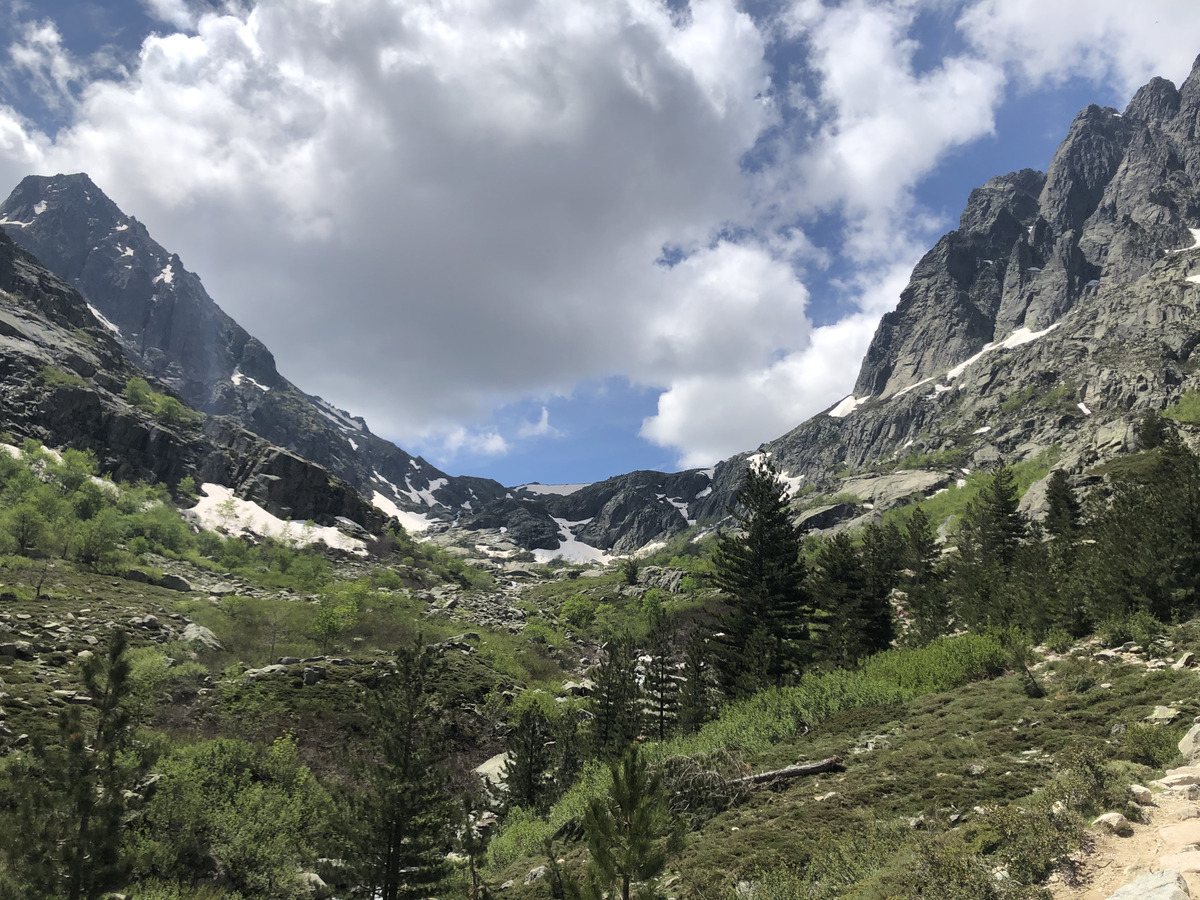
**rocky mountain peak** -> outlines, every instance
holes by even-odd
[[[1124,113],[1124,117],[1140,124],[1151,124],[1159,127],[1167,120],[1172,118],[1178,113],[1181,100],[1180,94],[1173,83],[1161,77],[1155,77],[1135,93]]]

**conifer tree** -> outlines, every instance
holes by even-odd
[[[826,626],[820,638],[821,654],[827,663],[836,666],[849,666],[863,656],[882,648],[878,642],[885,630],[890,636],[890,608],[887,612],[888,629],[881,628],[880,622],[885,616],[875,606],[868,589],[866,574],[860,558],[848,534],[842,531],[823,542],[815,559],[810,591],[816,605],[825,616]]]
[[[122,853],[127,791],[133,788],[140,771],[132,743],[128,705],[130,672],[124,632],[114,630],[104,656],[93,656],[84,663],[83,682],[96,714],[86,722],[77,706],[68,707],[60,714],[56,742],[35,744],[31,756],[16,760],[15,796],[7,798],[14,815],[8,820],[13,833],[1,836],[0,849],[8,868],[22,883],[26,896],[93,900],[121,882],[128,867]]]
[[[905,606],[909,616],[909,628],[905,637],[906,643],[915,646],[922,646],[947,633],[950,623],[950,609],[941,571],[938,564],[940,555],[935,530],[924,509],[918,505],[914,510],[906,529],[903,562],[902,587],[906,595]]]
[[[1075,537],[1079,527],[1080,505],[1063,470],[1058,469],[1052,472],[1048,481],[1046,494],[1047,510],[1044,522],[1045,531],[1052,537],[1060,540],[1069,541]]]
[[[627,900],[633,896],[633,885],[639,883],[643,885],[637,896],[647,898],[655,896],[648,883],[663,871],[673,834],[667,794],[658,776],[650,773],[645,760],[635,745],[628,748],[621,759],[610,765],[612,779],[608,797],[592,799],[585,814],[584,826],[591,857],[588,876],[590,894],[597,898],[605,894]]]
[[[503,769],[502,776],[506,790],[508,808],[519,807],[528,810],[544,811],[548,798],[545,788],[545,777],[551,762],[551,751],[547,745],[552,742],[552,730],[550,721],[541,709],[533,704],[521,709],[512,725],[507,741],[508,759]]]
[[[683,680],[679,701],[679,727],[684,734],[694,733],[709,719],[712,711],[711,704],[712,687],[707,645],[701,632],[697,630],[692,633],[685,647],[682,675]]]
[[[593,697],[594,720],[593,725],[593,746],[595,755],[604,758],[619,756],[637,737],[640,720],[640,689],[637,678],[633,639],[627,635],[620,635],[609,642],[606,657],[596,671],[596,687]]]
[[[721,535],[714,555],[715,581],[726,596],[727,608],[720,622],[723,636],[719,640],[718,669],[722,688],[731,697],[745,696],[764,686],[768,679],[778,685],[801,665],[813,611],[805,590],[805,567],[800,555],[803,531],[791,522],[786,486],[770,461],[748,469],[745,484],[737,495],[732,514],[739,531]]]
[[[676,726],[679,706],[680,682],[675,663],[675,636],[672,626],[661,620],[650,636],[649,657],[644,674],[644,691],[646,722],[645,733],[654,739],[661,741],[666,739]]]
[[[397,670],[369,699],[369,753],[355,770],[357,789],[351,798],[346,828],[353,842],[348,849],[354,871],[367,895],[386,900],[404,900],[428,896],[445,874],[445,855],[455,814],[448,790],[448,774],[440,720],[433,701],[434,658],[431,650],[414,645],[397,650]]]
[[[1017,554],[1026,535],[1027,525],[1024,516],[1019,512],[1016,482],[1011,469],[1002,462],[968,506],[960,524],[958,539],[958,553],[953,566],[954,591],[959,603],[958,613],[970,627],[1012,624],[1015,614],[1007,588]]]

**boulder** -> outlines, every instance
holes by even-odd
[[[530,870],[525,877],[524,882],[527,885],[541,879],[546,876],[548,869],[547,865],[542,865]]]
[[[1111,895],[1107,900],[1190,900],[1191,896],[1185,880],[1178,871],[1159,871],[1140,876]]]
[[[1153,800],[1153,794],[1149,789],[1141,785],[1135,784],[1130,786],[1130,793],[1136,803],[1144,806],[1149,805],[1154,805]]]
[[[1123,814],[1115,812],[1109,812],[1098,817],[1092,822],[1093,826],[1102,826],[1115,833],[1120,833],[1130,828],[1130,824],[1127,819]]]
[[[183,643],[199,642],[210,650],[223,650],[223,646],[210,629],[195,623],[189,623],[185,628],[180,638]]]
[[[1171,723],[1180,716],[1180,711],[1166,706],[1156,706],[1152,713],[1146,717],[1146,721],[1152,724],[1167,725]]]
[[[180,576],[172,574],[165,574],[160,581],[160,586],[170,590],[187,593],[193,590],[191,584],[185,579]]]
[[[1193,764],[1200,763],[1200,723],[1192,727],[1179,742],[1178,747],[1180,753],[1188,764]]]

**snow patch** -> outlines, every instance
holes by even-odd
[[[0,226],[7,225],[19,227],[28,227],[32,222],[23,222],[15,220],[11,220],[6,218],[0,218]]]
[[[1200,273],[1192,275],[1186,277],[1186,281],[1193,283],[1200,283]]]
[[[843,418],[849,415],[859,406],[868,401],[870,397],[857,398],[852,394],[846,397],[830,410],[827,415],[834,418]]]
[[[151,282],[156,284],[161,282],[167,285],[172,285],[174,275],[171,262],[168,263],[156,277]]]
[[[1091,416],[1092,412],[1085,402],[1081,402],[1076,405],[1085,416]]]
[[[405,482],[407,491],[397,491],[397,493],[406,493],[414,503],[423,503],[428,506],[432,507],[444,505],[434,497],[434,492],[447,484],[449,480],[444,478],[433,479],[425,489],[419,490],[412,486],[410,478],[406,476]]]
[[[126,224],[120,224],[113,229],[114,232],[122,232],[127,230],[129,226]]]
[[[977,353],[963,362],[949,370],[946,374],[946,380],[952,380],[958,377],[971,365],[990,352],[997,349],[1012,349],[1029,343],[1043,336],[1056,329],[1060,323],[1055,323],[1040,331],[1035,332],[1026,327],[1019,328],[1002,341],[988,343]]]
[[[357,451],[359,448],[358,444],[352,439],[347,437],[346,439],[350,445],[353,450]]]
[[[805,478],[804,475],[791,476],[785,472],[780,474],[781,481],[785,484],[787,496],[792,497],[796,494]]]
[[[372,502],[375,507],[386,514],[397,519],[405,529],[411,533],[422,533],[430,527],[431,521],[425,514],[400,509],[390,498],[378,491],[374,491],[372,497]]]
[[[556,558],[561,558],[569,562],[606,564],[611,561],[611,556],[596,548],[576,540],[572,528],[591,522],[591,518],[571,523],[565,519],[555,517],[554,520],[560,529],[560,543],[558,549],[548,550],[534,549],[533,553],[537,562],[545,564]]]
[[[47,206],[46,200],[39,201],[34,207],[33,212],[35,217],[40,215],[46,210]]]
[[[349,428],[360,431],[364,430],[363,424],[350,417],[348,413],[335,407],[318,397],[315,401],[318,411],[327,419],[342,428]]]
[[[712,489],[711,485],[698,492],[695,496],[694,499],[698,500],[704,498],[712,494]]]
[[[985,434],[991,430],[991,426],[982,426],[974,431],[973,434],[978,435]]]
[[[89,303],[88,307],[93,315],[101,325],[115,334],[120,334],[119,328],[109,320],[95,307]]]
[[[254,503],[237,497],[230,488],[214,483],[206,483],[201,486],[203,496],[191,510],[208,530],[223,527],[232,534],[248,532],[303,544],[310,544],[322,540],[330,547],[366,554],[362,541],[344,534],[336,528],[319,526],[278,518]]]
[[[128,246],[119,245],[118,248],[121,252],[121,257],[134,257],[134,250]]]
[[[902,396],[934,380],[934,377],[929,377],[899,391],[893,396],[893,398]]]
[[[592,483],[570,484],[543,484],[535,482],[517,486],[514,490],[522,490],[537,495],[544,495],[567,496],[589,486]]]
[[[1193,244],[1188,247],[1168,251],[1172,253],[1179,253],[1188,252],[1200,249],[1200,229],[1189,229],[1193,239]]]
[[[252,378],[241,373],[239,369],[235,369],[234,373],[229,377],[232,383],[239,386],[246,382],[264,392],[268,392],[270,388],[261,384]]]

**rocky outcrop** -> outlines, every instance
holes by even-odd
[[[0,426],[18,438],[33,437],[50,446],[66,446],[95,452],[102,469],[121,479],[161,481],[173,485],[189,474],[199,481],[219,481],[278,515],[329,523],[340,514],[377,530],[384,518],[352,488],[312,462],[280,448],[223,417],[210,416],[202,422],[167,425],[127,402],[121,394],[128,379],[139,373],[107,330],[97,324],[82,296],[0,232]]]

